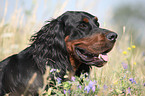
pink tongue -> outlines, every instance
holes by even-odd
[[[104,61],[108,61],[108,57],[107,54],[103,55],[104,54],[99,54]]]

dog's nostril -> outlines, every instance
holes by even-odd
[[[113,32],[112,32],[108,34],[107,35],[107,39],[111,41],[112,41],[116,40],[117,36],[117,34]]]

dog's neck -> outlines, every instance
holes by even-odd
[[[69,60],[70,58],[70,62],[73,68],[74,72],[76,72],[76,71],[79,67],[81,64],[81,62],[75,59],[76,58],[72,55],[71,54]]]
[[[71,77],[76,75],[76,72],[79,67],[81,64],[81,62],[76,59],[75,59],[73,55],[70,55],[69,58],[71,65],[73,69],[73,71],[69,72],[69,79],[71,79]]]

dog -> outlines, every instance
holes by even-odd
[[[29,94],[33,96],[37,96],[38,94],[38,88],[42,87],[43,85],[43,75],[45,74],[46,66],[49,66],[51,70],[52,69],[58,69],[61,71],[55,75],[61,78],[62,80],[67,71],[70,72],[71,76],[80,76],[81,73],[85,73],[85,72],[89,73],[90,71],[91,66],[101,67],[105,65],[105,64],[108,60],[107,53],[110,52],[114,45],[117,38],[117,34],[114,32],[106,29],[100,28],[99,27],[98,18],[86,12],[80,11],[68,11],[63,14],[57,18],[49,22],[45,25],[35,34],[31,37],[30,41],[32,42],[30,46],[20,52],[9,57],[0,62],[0,96],[2,96],[7,93],[11,96],[19,96],[24,93],[26,89],[28,84],[34,73],[38,74],[37,75],[35,79],[31,85],[29,87],[26,94]],[[49,77],[54,78],[53,74]]]

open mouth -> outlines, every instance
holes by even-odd
[[[100,67],[101,67],[108,61],[108,57],[106,52],[105,54],[104,52],[99,54],[95,54],[91,53],[84,49],[79,47],[75,47],[75,52],[77,56],[78,58],[79,56],[80,61],[86,64],[95,66]]]

